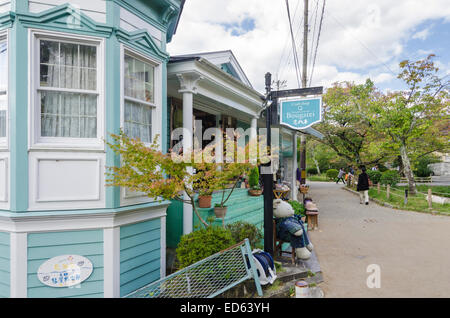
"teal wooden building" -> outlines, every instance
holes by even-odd
[[[141,194],[105,186],[105,167],[119,164],[119,160],[103,142],[123,127],[126,133],[149,143],[157,133],[163,137],[161,150],[167,151],[167,64],[169,60],[166,45],[175,33],[185,0],[70,0],[9,0],[0,0],[0,297],[120,297],[165,275],[166,211],[169,202],[154,202]],[[91,264],[89,277],[74,287],[51,287],[39,279],[37,273],[45,263],[63,255],[80,255]]]

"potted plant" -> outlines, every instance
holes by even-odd
[[[217,218],[221,218],[224,219],[227,212],[227,206],[224,204],[230,199],[231,195],[241,181],[242,176],[250,170],[251,166],[247,163],[225,163],[221,164],[222,169],[220,174],[216,175],[214,187],[218,190],[222,192],[222,197],[220,203],[215,204],[214,208],[214,212]],[[228,194],[226,195],[227,190]],[[230,183],[232,186],[230,187]]]
[[[250,188],[248,192],[250,196],[259,196],[262,194],[262,190],[260,186],[259,185],[259,174],[258,167],[254,167],[250,172],[249,179],[249,184]]]
[[[210,208],[211,206],[212,196],[212,192],[208,192],[200,191],[199,190],[198,203],[199,208]]]
[[[211,208],[212,195],[215,187],[215,180],[220,172],[215,170],[207,169],[200,169],[196,171],[196,177],[195,190],[198,191],[198,204],[199,208]]]

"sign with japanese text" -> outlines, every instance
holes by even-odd
[[[295,130],[308,128],[309,127],[316,123],[321,122],[322,118],[322,97],[306,98],[299,97],[297,98],[292,98],[284,99],[280,100],[280,124],[285,125]]]
[[[76,255],[60,255],[52,258],[43,263],[39,268],[37,274],[39,280],[44,284],[51,287],[70,287],[79,284],[88,278],[91,274],[93,270],[93,266],[90,260],[82,256]]]

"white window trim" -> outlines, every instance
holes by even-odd
[[[161,61],[156,60],[148,56],[146,56],[132,49],[121,44],[121,77],[120,75],[121,96],[120,125],[122,130],[124,130],[125,122],[124,113],[125,99],[149,106],[152,108],[152,130],[151,128],[152,140],[150,143],[143,143],[147,146],[150,146],[156,135],[159,135],[159,150],[162,150],[162,84],[162,65]],[[152,103],[146,102],[141,100],[128,97],[125,96],[124,73],[125,69],[125,55],[128,55],[144,62],[150,64],[154,67],[154,102]]]
[[[9,31],[5,30],[1,30],[3,31],[0,31],[0,41],[6,41],[7,49],[6,73],[7,78],[6,97],[7,102],[6,107],[6,136],[4,137],[0,137],[0,151],[7,151],[9,147],[9,107],[10,103],[9,98],[10,94],[9,93],[9,82],[10,78],[9,73],[9,63],[10,59],[9,56],[10,52],[9,41]]]
[[[132,56],[145,62],[149,63],[155,67],[154,80],[154,103],[149,103],[139,100],[137,102],[149,105],[153,107],[152,116],[152,139],[157,135],[159,135],[159,150],[162,151],[162,97],[163,84],[162,81],[162,62],[149,57],[121,44],[120,83],[120,126],[123,131],[124,129],[124,118],[125,96],[124,74],[125,54]],[[120,205],[125,206],[135,204],[145,203],[155,201],[143,193],[131,191],[124,187],[121,187],[121,192]],[[147,146],[151,146],[151,143],[143,143]]]
[[[29,112],[29,149],[44,149],[49,150],[53,149],[64,150],[94,150],[105,151],[104,139],[105,133],[105,44],[103,38],[92,37],[66,33],[29,29],[29,81],[30,85],[29,104],[30,105]],[[98,96],[97,111],[97,138],[92,138],[45,137],[41,137],[41,128],[40,103],[38,90],[45,90],[45,88],[40,88],[40,59],[39,40],[43,40],[60,41],[68,43],[91,45],[97,46],[97,92]],[[83,89],[77,92],[84,93]],[[61,92],[65,89],[57,89]],[[71,89],[70,92],[77,91]],[[92,93],[92,91],[87,92]]]

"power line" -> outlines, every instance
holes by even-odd
[[[289,53],[285,63],[284,64],[283,68],[281,70],[280,74],[280,78],[282,78],[284,74],[284,72],[286,68],[290,63],[291,55],[292,55],[292,51],[289,51]],[[300,32],[302,28],[301,28],[303,24],[303,16],[302,16],[300,21],[298,29],[295,36],[295,39],[298,40],[299,35],[300,37]],[[301,44],[300,49],[302,46]],[[297,2],[300,3],[300,2],[301,1]]]
[[[314,44],[316,35],[317,25],[318,9],[319,1],[317,0],[315,0],[316,2],[314,13],[311,17],[311,23],[314,15],[314,24],[313,31],[311,39],[311,48],[315,48],[314,47]],[[310,68],[312,67],[313,61],[313,54],[314,50],[312,49],[310,51],[310,56],[308,60]]]
[[[286,37],[285,43],[282,52],[278,66],[276,74],[278,74],[280,70],[280,69],[284,54],[287,48],[287,46],[289,39],[289,33]],[[295,20],[296,15],[299,7],[300,1],[298,1],[294,12],[293,19]],[[289,55],[290,53],[292,51],[289,51]],[[290,58],[290,55],[287,57]]]
[[[320,40],[321,31],[323,23],[324,14],[325,10],[325,6],[326,0],[323,0],[323,3],[321,15],[319,26],[318,34],[317,38],[315,51],[314,56],[313,63],[310,76],[309,86],[311,86],[315,65],[316,60],[317,56],[318,48]]]
[[[301,83],[299,75],[299,71],[300,67],[299,68],[298,56],[295,41],[295,39],[292,27],[292,23],[290,13],[289,4],[288,0],[286,0],[286,4],[288,16],[292,45],[293,52],[294,58],[294,62],[296,70],[297,79],[299,87],[301,86]]]

